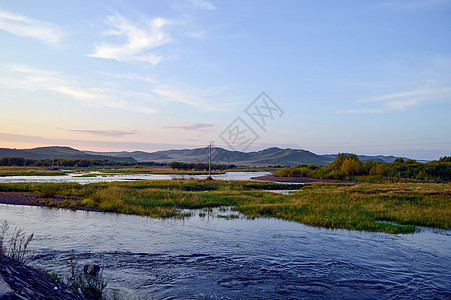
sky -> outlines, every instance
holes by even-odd
[[[100,1],[0,0],[0,148],[27,148],[56,145],[95,151],[145,151],[205,147],[208,143],[231,150],[252,151],[272,147],[305,149],[320,154],[344,152],[371,155],[394,155],[423,160],[434,160],[451,153],[451,0],[438,0],[308,1],[304,0],[268,1],[233,0],[227,1],[185,0],[151,1],[116,0]]]

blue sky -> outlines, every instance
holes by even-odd
[[[20,1],[0,1],[0,147],[19,148],[54,145],[70,146],[85,150],[138,150],[151,151],[173,148],[191,148],[207,145],[210,140],[217,146],[249,151],[274,146],[306,149],[318,153],[351,152],[361,154],[401,155],[418,159],[434,159],[451,154],[451,1],[436,0],[374,1],[220,1],[194,0],[146,1]],[[227,129],[235,128],[237,117],[241,122],[241,131],[256,134],[248,144],[232,144]],[[260,106],[261,119],[266,121],[262,128],[246,111]],[[264,91],[270,100],[258,98]],[[269,111],[262,101],[276,109]]]

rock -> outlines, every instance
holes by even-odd
[[[14,292],[5,281],[4,282],[3,276],[0,275],[0,299],[5,300],[13,299],[17,299]]]
[[[83,268],[84,273],[92,276],[96,276],[99,272],[100,270],[100,266],[98,265],[85,265]]]
[[[78,300],[86,299],[84,296],[79,294],[74,290],[64,284],[53,281],[50,276],[33,268],[15,261],[8,257],[0,255],[0,299],[42,299],[67,300],[71,299]]]

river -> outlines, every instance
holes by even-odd
[[[216,211],[202,216],[197,210],[192,217],[184,219],[157,219],[128,215],[7,205],[0,205],[0,221],[7,220],[12,228],[16,226],[24,228],[26,232],[36,234],[29,248],[35,256],[32,264],[63,274],[69,272],[67,261],[72,254],[80,264],[96,263],[105,267],[104,276],[110,288],[118,288],[128,293],[128,297],[141,296],[147,299],[299,299],[305,298],[356,299],[451,299],[451,231],[424,229],[413,234],[399,235],[316,228],[297,223],[268,218],[248,219],[243,216],[237,219],[224,219],[220,215],[229,215],[230,211]]]
[[[128,181],[135,180],[161,180],[184,179],[204,179],[208,177],[208,175],[195,175],[173,174],[111,174],[107,175],[97,172],[89,172],[87,173],[69,173],[66,175],[60,175],[56,176],[52,175],[46,176],[0,176],[0,183],[34,182],[51,182],[55,183],[68,182],[75,182],[81,184],[86,184],[98,182]],[[251,180],[252,177],[257,177],[272,174],[269,172],[226,172],[223,174],[212,175],[213,180]]]

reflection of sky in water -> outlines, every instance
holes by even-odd
[[[82,177],[81,174],[71,173],[71,174],[60,176],[10,176],[0,177],[0,183],[13,182],[75,182],[83,184],[98,182],[126,181],[133,180],[160,180],[183,179],[204,179],[209,175],[193,175],[171,174],[120,174],[107,176],[94,173],[95,177]],[[213,179],[218,180],[248,180],[252,177],[262,176],[272,174],[268,172],[228,172],[224,174],[212,175]]]
[[[179,298],[212,298],[239,299],[249,295],[266,299],[331,298],[449,298],[451,277],[450,231],[422,230],[414,234],[398,235],[318,228],[306,226],[302,224],[269,218],[248,219],[241,215],[238,219],[229,220],[219,217],[239,213],[226,209],[216,209],[212,212],[196,211],[194,216],[183,219],[155,219],[130,215],[51,209],[39,207],[0,205],[0,221],[7,219],[12,228],[22,226],[27,233],[35,232],[35,237],[29,247],[36,255],[35,263],[49,271],[67,272],[66,262],[72,252],[81,264],[90,263],[105,264],[105,276],[111,288],[128,288],[140,295],[149,295],[159,299],[170,297]],[[199,212],[203,212],[206,216],[199,216]]]

